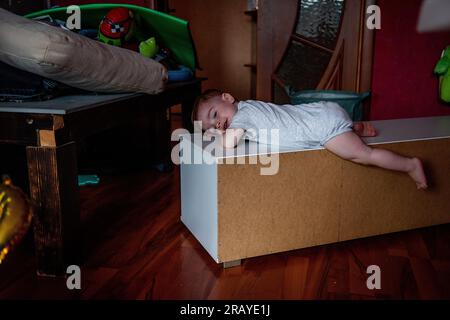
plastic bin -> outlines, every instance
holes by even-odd
[[[330,101],[338,103],[341,107],[345,109],[353,121],[361,121],[363,118],[363,114],[362,101],[370,96],[370,92],[358,93],[346,91],[322,90],[309,90],[297,91],[290,86],[286,86],[285,89],[290,99],[291,104],[301,104],[325,101]]]

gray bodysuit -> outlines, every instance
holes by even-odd
[[[278,105],[271,103],[253,100],[247,100],[238,102],[238,109],[232,120],[229,128],[240,128],[245,130],[246,132],[244,137],[252,141],[268,144],[277,144],[277,145],[291,148],[313,148],[321,146],[334,137],[341,134],[352,130],[353,123],[346,111],[336,103],[330,102],[324,102],[296,105]],[[271,136],[271,129],[278,129],[279,139],[272,139],[276,136]]]

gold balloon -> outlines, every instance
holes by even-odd
[[[32,209],[29,201],[26,195],[17,187],[13,185],[9,177],[4,176],[2,185],[0,183],[0,265],[11,250],[22,238],[26,233],[30,225],[32,218]]]

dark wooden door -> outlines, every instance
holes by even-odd
[[[373,45],[373,31],[366,28],[367,6],[374,4],[375,0],[266,0],[261,2],[258,15],[257,98],[263,100],[270,100],[280,103],[288,100],[284,92],[284,86],[288,84],[297,89],[327,89],[346,90],[360,92],[370,89],[371,72]]]

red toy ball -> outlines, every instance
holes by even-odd
[[[100,26],[100,33],[104,36],[111,39],[121,39],[127,35],[130,32],[133,16],[131,11],[125,8],[119,7],[120,8],[115,8],[109,11],[106,16],[102,20]]]

